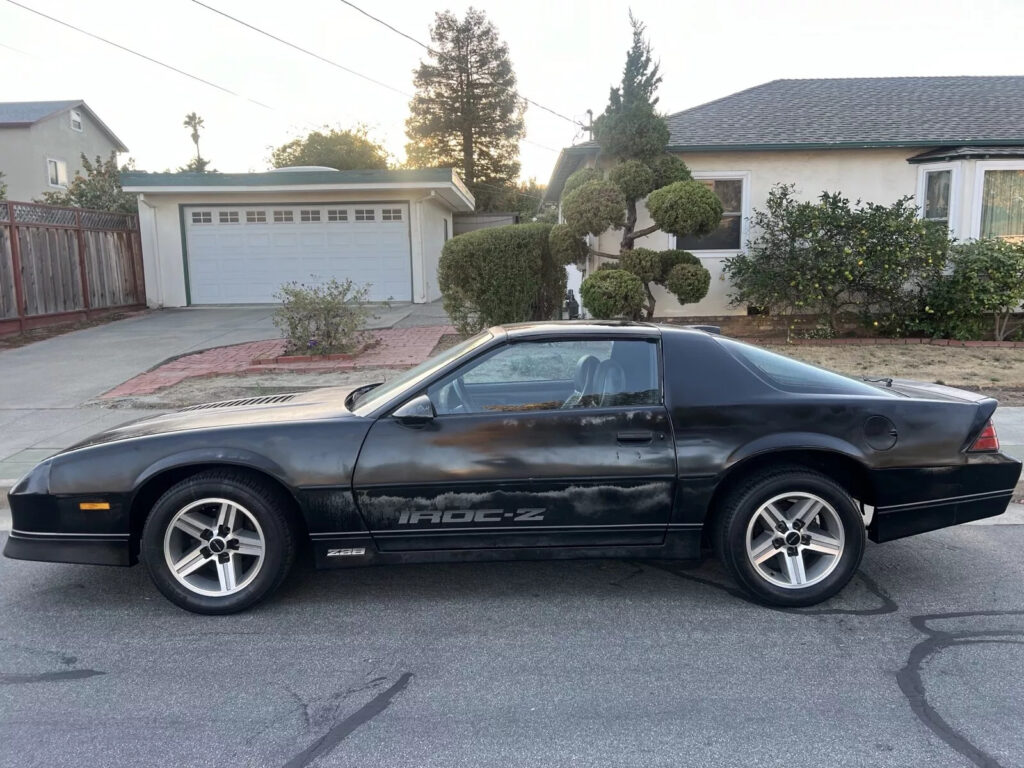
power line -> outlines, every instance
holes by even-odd
[[[15,0],[6,0],[11,4],[46,19],[128,53],[198,82],[233,96],[241,98],[265,109],[274,110],[271,106],[238,93],[218,84],[183,70],[93,33],[67,22],[20,3]]]
[[[402,37],[416,44],[435,56],[440,57],[441,54],[422,41],[398,29],[382,19],[371,14],[362,8],[356,5],[349,0],[338,0],[356,11]],[[575,125],[585,127],[582,123],[520,94],[522,100],[536,107]]]
[[[208,10],[289,47],[315,58],[329,65],[408,98],[412,98],[413,95],[361,73],[273,34],[198,0],[192,0],[192,2]]]

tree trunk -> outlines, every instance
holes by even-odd
[[[637,219],[637,212],[636,201],[632,200],[628,200],[626,205],[627,213],[622,239],[620,244],[621,250],[632,250],[635,238],[633,234]]]
[[[655,307],[655,299],[651,290],[650,283],[643,283],[645,292],[649,301],[645,309],[645,318],[649,320],[653,319]]]
[[[475,180],[475,168],[473,146],[473,137],[471,128],[465,128],[462,133],[462,142],[464,177],[465,183],[471,185]]]

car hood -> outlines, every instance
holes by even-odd
[[[181,431],[226,428],[250,425],[324,419],[358,418],[349,411],[345,404],[347,396],[360,387],[336,387],[317,389],[306,392],[245,398],[202,404],[160,415],[130,422],[94,435],[68,448],[64,452],[106,443]]]

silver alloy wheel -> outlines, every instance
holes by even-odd
[[[761,505],[748,523],[745,542],[748,558],[758,575],[775,586],[790,589],[806,588],[823,580],[838,566],[844,550],[845,536],[841,520],[835,509],[821,497],[805,492],[789,492],[773,497]]]
[[[261,527],[253,515],[238,503],[222,498],[204,498],[189,504],[177,512],[167,527],[164,536],[164,555],[167,566],[176,580],[192,592],[203,596],[224,597],[240,591],[250,584],[262,568],[266,551],[266,541]]]

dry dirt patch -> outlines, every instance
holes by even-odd
[[[1024,405],[1024,349],[981,347],[950,347],[923,345],[820,345],[805,345],[765,344],[767,349],[854,377],[884,377],[903,378],[942,383],[985,393],[997,398],[1004,405]]]

